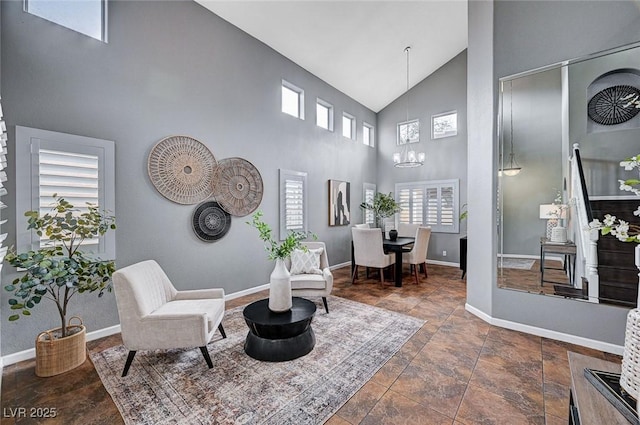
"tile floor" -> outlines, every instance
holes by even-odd
[[[491,326],[465,311],[466,285],[457,268],[429,264],[429,276],[417,286],[406,270],[403,288],[395,288],[391,282],[380,283],[375,272],[366,280],[363,270],[355,286],[350,283],[349,268],[335,269],[335,295],[423,318],[426,323],[385,366],[328,421],[328,425],[367,424],[484,424],[514,425],[523,424],[567,424],[570,377],[566,351],[570,350],[619,363],[620,357],[589,349]],[[27,361],[5,367],[2,382],[2,410],[17,407],[56,407],[57,418],[45,420],[2,418],[1,424],[122,424],[120,415],[101,383],[90,361],[70,372],[52,378],[39,378],[34,375],[34,361]],[[89,349],[99,350],[121,343],[119,334],[88,343]],[[227,302],[229,308],[266,297],[264,292]]]

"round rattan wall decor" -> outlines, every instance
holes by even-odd
[[[590,100],[588,104],[588,115],[590,119],[599,124],[606,125],[615,125],[623,123],[631,119],[638,114],[640,110],[633,105],[629,105],[631,99],[636,96],[640,96],[640,90],[632,86],[626,85],[615,85],[607,88],[595,94]]]
[[[187,136],[170,136],[159,141],[151,150],[148,160],[148,174],[153,184],[160,193],[169,200],[181,204],[194,204],[203,201],[211,196],[211,180],[216,164],[214,156],[206,146],[197,140]]]
[[[263,193],[263,183],[260,173],[254,165],[243,159],[238,157],[223,159],[218,162],[213,178],[213,193],[222,208],[232,215],[241,217],[249,214],[256,210],[261,201]]]
[[[223,210],[217,202],[211,201],[207,201],[200,204],[194,212],[192,219],[193,230],[198,238],[206,242],[214,242],[225,236],[231,226],[231,218],[230,214]]]

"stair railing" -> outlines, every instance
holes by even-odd
[[[577,248],[576,276],[585,276],[588,283],[589,302],[598,302],[599,286],[597,244],[599,236],[598,230],[594,229],[589,229],[589,224],[593,219],[593,217],[588,195],[578,144],[573,144],[573,155],[571,159],[571,194],[576,213],[576,218],[577,224],[575,234],[575,241]],[[581,279],[576,279],[576,282],[581,282]]]

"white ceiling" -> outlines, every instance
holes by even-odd
[[[331,85],[374,111],[378,112],[406,91],[406,47],[411,45],[409,71],[411,87],[439,68],[467,47],[467,0],[375,1],[358,0],[342,1],[235,1],[195,0],[222,18],[256,38]]]

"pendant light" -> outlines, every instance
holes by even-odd
[[[510,82],[510,151],[509,155],[508,166],[500,169],[499,174],[500,175],[504,174],[506,176],[515,176],[521,172],[521,168],[517,161],[516,162],[513,146],[513,101],[513,82]]]
[[[394,166],[398,168],[412,168],[422,166],[425,161],[425,156],[424,152],[417,153],[413,150],[409,150],[409,132],[407,131],[405,142],[400,152],[393,153]],[[409,59],[410,47],[406,47],[404,50],[406,53],[407,58],[406,77],[406,99],[407,103],[406,114],[406,121],[408,124],[409,118]]]

